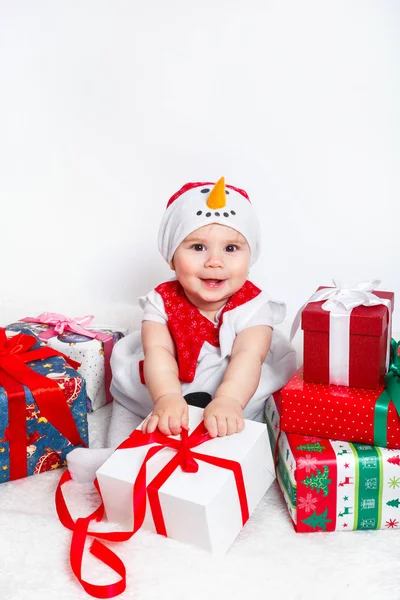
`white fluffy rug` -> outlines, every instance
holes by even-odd
[[[204,600],[226,598],[248,598],[252,600],[265,600],[277,597],[290,600],[329,599],[400,600],[400,534],[394,531],[298,534],[293,529],[282,498],[275,483],[266,495],[228,553],[217,559],[202,551],[142,530],[129,541],[112,546],[127,566],[127,589],[119,598],[146,600]],[[0,485],[0,600],[78,600],[89,598],[70,571],[69,561],[70,532],[59,523],[54,506],[54,493],[62,471],[58,470]],[[66,487],[66,495],[75,517],[86,515],[97,500],[91,486],[71,482]],[[91,446],[102,447],[110,411],[106,406],[89,416]],[[114,575],[90,556],[84,566],[84,574],[95,583],[107,583]]]

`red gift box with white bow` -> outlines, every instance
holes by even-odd
[[[320,287],[301,311],[301,324],[304,334],[304,368],[303,377],[306,382],[329,384],[372,389],[376,389],[382,384],[388,367],[391,332],[391,316],[394,304],[394,296],[393,292],[377,291],[372,288],[380,282],[375,281],[357,285],[350,289]]]

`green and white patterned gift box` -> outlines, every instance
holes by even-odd
[[[269,399],[266,406],[266,419],[271,445],[274,451],[278,438],[277,468],[277,478],[296,532],[368,530],[381,529],[398,529],[400,525],[400,451],[366,445],[279,432],[279,393],[273,398]]]

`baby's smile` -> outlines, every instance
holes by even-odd
[[[213,279],[209,278],[211,279],[201,279],[202,283],[207,287],[212,288],[218,288],[222,286],[225,282],[225,280],[221,279]]]

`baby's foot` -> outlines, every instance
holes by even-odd
[[[93,482],[96,476],[96,472],[100,467],[111,455],[115,451],[110,448],[99,449],[81,448],[76,448],[67,455],[67,462],[69,471],[73,480],[80,483]]]

